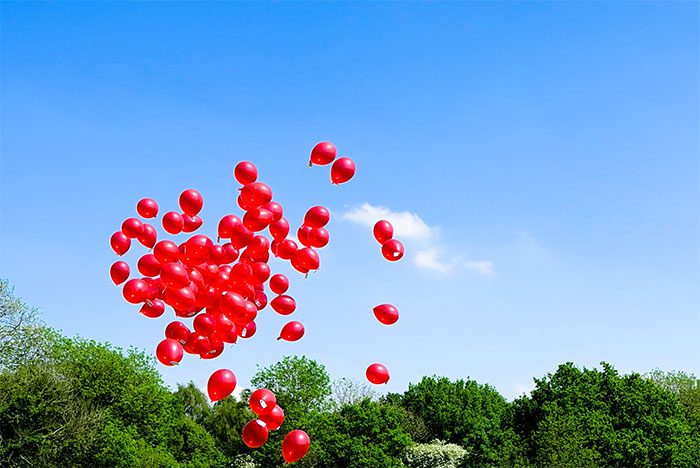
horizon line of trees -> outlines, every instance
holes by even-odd
[[[211,405],[207,397],[191,382],[172,391],[162,381],[152,357],[132,348],[125,352],[106,343],[67,337],[42,325],[35,310],[15,296],[7,281],[0,282],[0,466],[191,467],[257,467],[284,466],[280,451],[281,440],[290,429],[303,428],[311,437],[311,450],[297,465],[303,467],[489,467],[494,466],[595,467],[700,466],[700,380],[687,373],[656,370],[646,375],[635,373],[621,375],[609,364],[601,362],[601,370],[580,368],[571,363],[561,364],[556,371],[536,380],[533,391],[510,402],[489,385],[466,379],[427,376],[403,392],[379,396],[368,385],[347,379],[332,380],[322,364],[303,356],[289,356],[257,372],[250,384],[271,389],[285,411],[285,421],[262,448],[253,451],[244,445],[240,433],[244,424],[255,417],[246,404],[250,389],[244,391],[242,402],[230,397]]]

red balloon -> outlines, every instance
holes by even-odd
[[[290,239],[285,239],[280,242],[277,253],[278,257],[285,260],[290,260],[296,256],[298,248],[297,243]]]
[[[301,244],[307,247],[311,246],[310,245],[309,238],[308,239],[309,234],[312,229],[310,226],[303,225],[298,228],[297,233],[297,238]]]
[[[289,233],[290,229],[290,224],[286,218],[283,217],[269,225],[269,231],[271,236],[276,240],[281,242],[286,238]]]
[[[190,354],[200,354],[208,351],[209,347],[209,341],[208,337],[200,335],[196,333],[191,333],[187,338],[184,346],[184,350]]]
[[[257,327],[254,321],[250,321],[246,326],[242,328],[241,332],[240,337],[246,339],[250,338],[256,333]]]
[[[169,338],[177,341],[184,345],[191,333],[187,326],[183,322],[177,321],[173,321],[166,326],[165,333],[166,338]]]
[[[322,206],[313,206],[307,211],[305,215],[303,224],[312,228],[320,228],[325,226],[329,222],[330,218],[330,213],[328,209]]]
[[[373,312],[378,321],[383,324],[388,325],[394,324],[398,321],[399,317],[399,313],[398,309],[394,306],[390,304],[382,304],[373,308]]]
[[[145,247],[150,249],[153,248],[156,243],[157,239],[157,231],[152,225],[147,223],[143,223],[143,230],[141,234],[137,238],[140,243]]]
[[[312,248],[306,247],[299,250],[296,257],[297,262],[305,269],[309,270],[317,270],[320,266],[320,259],[317,252]]]
[[[185,244],[185,249],[187,256],[202,262],[206,260],[210,253],[213,243],[211,239],[204,235],[195,235],[188,239]]]
[[[277,340],[281,339],[290,342],[296,341],[303,337],[305,331],[304,327],[302,323],[297,321],[291,321],[284,325]]]
[[[117,261],[111,265],[110,270],[110,276],[115,285],[119,285],[128,279],[130,272],[130,267],[126,262],[122,261]]]
[[[255,295],[255,299],[254,302],[257,308],[257,310],[262,310],[266,307],[268,303],[268,299],[266,294],[265,293],[261,291],[257,291]]]
[[[148,198],[142,198],[137,204],[137,211],[140,216],[144,218],[153,218],[157,216],[158,210],[158,205],[155,200]]]
[[[296,308],[296,303],[294,299],[290,296],[286,295],[279,295],[270,302],[270,306],[278,313],[282,315],[288,315],[294,312]]]
[[[356,166],[353,160],[349,158],[344,157],[336,160],[331,168],[331,180],[333,184],[341,184],[346,182],[351,179],[354,175],[356,170]]]
[[[373,234],[375,238],[380,244],[384,244],[388,240],[392,239],[394,231],[392,224],[388,221],[384,220],[381,220],[374,224],[373,230]]]
[[[390,378],[389,373],[385,366],[378,363],[374,363],[369,366],[366,371],[366,377],[371,383],[376,384],[384,384],[388,382]]]
[[[251,280],[253,276],[253,271],[252,266],[246,263],[239,263],[234,264],[231,270],[231,277],[233,278],[235,277],[238,281],[247,282]]]
[[[395,239],[390,239],[383,243],[381,248],[382,254],[387,260],[392,261],[397,261],[403,257],[404,253],[404,248],[403,244],[399,241]]]
[[[301,459],[307,454],[310,446],[310,440],[306,432],[299,430],[293,430],[286,435],[281,445],[284,460],[289,463],[292,463]]]
[[[218,401],[226,397],[232,393],[236,385],[236,378],[234,373],[226,369],[221,369],[214,372],[210,377],[208,381],[208,392],[209,396],[212,401]]]
[[[273,214],[273,222],[277,222],[282,218],[283,214],[283,209],[282,205],[276,202],[272,201],[262,207]]]
[[[245,207],[256,208],[269,203],[272,199],[272,190],[268,185],[261,182],[254,182],[244,185],[240,190],[240,194],[239,196],[241,200],[239,204],[243,202],[242,208],[247,211]]]
[[[126,236],[133,239],[137,237],[142,234],[143,230],[143,225],[142,221],[137,218],[132,217],[125,220],[122,225],[121,230]]]
[[[268,389],[260,388],[252,392],[249,398],[249,405],[251,409],[256,415],[261,416],[270,413],[276,405],[276,397],[274,393]]]
[[[177,310],[187,311],[194,307],[196,300],[196,294],[190,287],[185,287],[181,288],[167,288],[166,293],[166,302]]]
[[[271,272],[268,264],[264,262],[257,262],[252,265],[253,277],[253,281],[257,284],[261,284],[268,280]]]
[[[230,242],[223,245],[222,248],[223,255],[221,260],[220,265],[232,263],[238,259],[239,253],[238,249],[235,248]]]
[[[165,310],[165,304],[162,300],[158,299],[154,299],[152,300],[146,301],[139,311],[141,314],[149,318],[158,318],[164,314]]]
[[[142,303],[148,299],[149,289],[148,284],[141,279],[134,278],[126,282],[123,288],[123,296],[127,302],[134,304]]]
[[[159,275],[162,267],[161,263],[158,260],[153,254],[145,254],[138,260],[137,267],[139,271],[143,276],[154,277]]]
[[[217,323],[215,317],[210,314],[206,313],[204,314],[199,314],[194,318],[193,325],[195,331],[201,335],[208,336],[215,331]]]
[[[235,226],[233,230],[233,234],[230,239],[231,239],[231,243],[236,249],[240,249],[246,247],[254,237],[254,233],[248,229],[242,224]]]
[[[172,339],[166,338],[157,345],[156,354],[157,359],[164,365],[169,366],[177,365],[181,360],[183,356],[183,348],[180,342]]]
[[[180,251],[177,245],[173,242],[169,240],[162,240],[155,244],[153,252],[158,261],[164,264],[169,262],[173,262],[177,261],[180,257]]]
[[[225,216],[220,219],[218,226],[218,236],[221,238],[230,238],[234,236],[234,230],[235,226],[240,225],[242,222],[238,216],[230,214]]]
[[[308,268],[301,264],[300,259],[300,255],[299,257],[298,253],[291,259],[291,263],[292,267],[298,271],[303,274],[308,274],[310,270]]]
[[[310,157],[309,166],[314,164],[319,165],[326,165],[331,163],[335,158],[337,154],[337,150],[333,143],[324,141],[316,144],[312,149]]]
[[[264,422],[257,420],[252,420],[245,425],[242,431],[242,439],[247,446],[251,448],[259,448],[267,442],[269,432]]]
[[[269,226],[273,221],[273,213],[263,208],[254,208],[245,213],[243,217],[243,225],[248,229],[254,232],[258,232],[263,230]]]
[[[219,303],[220,304],[221,312],[230,318],[245,312],[245,299],[238,293],[229,291],[222,295]]]
[[[116,254],[120,256],[124,254],[129,250],[131,243],[131,239],[119,230],[112,235],[110,239],[110,243],[111,247]]]
[[[194,232],[202,226],[203,221],[200,217],[196,215],[192,216],[185,214],[183,214],[183,232],[188,233]]]
[[[329,242],[330,237],[328,231],[322,227],[311,229],[308,233],[307,239],[310,247],[321,248],[325,247]]]
[[[265,423],[268,430],[277,430],[281,426],[284,421],[285,417],[284,411],[282,409],[279,405],[275,405],[272,410],[268,413],[261,415],[259,419]]]
[[[165,231],[173,235],[179,234],[184,228],[184,220],[181,214],[177,212],[171,211],[165,214],[162,219],[162,225]]]
[[[171,288],[182,288],[187,287],[190,283],[189,275],[186,269],[182,264],[175,262],[171,262],[163,264],[161,271],[161,280],[164,286]]]
[[[192,216],[196,216],[201,210],[203,206],[203,198],[201,194],[196,190],[192,189],[187,189],[180,194],[179,201],[179,205],[183,212],[188,215]]]
[[[244,185],[252,183],[256,181],[258,176],[258,171],[255,165],[251,162],[245,161],[241,161],[235,166],[234,171],[234,177],[240,184]]]
[[[200,358],[205,359],[212,359],[217,357],[223,353],[224,349],[224,343],[221,337],[216,333],[212,333],[209,337],[209,345],[208,349],[204,352],[200,354]]]
[[[288,290],[289,286],[289,279],[285,275],[281,274],[275,274],[270,278],[269,283],[270,290],[274,293],[279,295],[284,294]]]

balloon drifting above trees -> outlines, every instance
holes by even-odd
[[[176,320],[167,325],[164,338],[156,347],[156,358],[165,366],[178,365],[186,354],[198,355],[202,359],[214,359],[223,353],[226,346],[254,336],[257,329],[256,317],[268,304],[278,315],[292,315],[297,309],[296,301],[289,293],[290,281],[287,276],[271,271],[269,262],[271,255],[288,263],[303,276],[322,267],[319,250],[329,245],[331,212],[322,205],[311,206],[306,212],[300,225],[293,231],[282,204],[275,200],[272,188],[259,180],[258,168],[251,161],[242,161],[234,166],[233,176],[240,185],[235,204],[243,210],[243,215],[225,214],[216,225],[216,239],[202,234],[194,234],[179,244],[169,239],[158,240],[157,227],[144,221],[158,217],[161,208],[155,200],[143,197],[136,205],[137,217],[128,217],[110,239],[110,247],[119,256],[128,254],[134,240],[151,250],[137,260],[137,270],[141,277],[129,278],[133,270],[121,259],[110,266],[110,276],[113,283],[122,287],[122,295],[128,303],[140,305],[139,313],[149,318],[159,318],[171,307],[176,317],[194,320],[191,326]],[[284,422],[284,413],[269,390],[259,389],[251,395],[250,406],[258,417],[243,428],[242,437],[249,448],[259,447],[266,442],[269,430],[276,430]],[[199,191],[190,188],[182,191],[178,199],[178,210],[165,211],[160,220],[161,229],[172,236],[195,233],[206,223],[201,215],[205,199]],[[331,184],[338,185],[350,181],[356,173],[356,163],[348,157],[337,158],[337,148],[331,142],[320,142],[312,148],[308,166],[330,166]],[[373,230],[374,237],[380,243],[382,255],[389,261],[399,260],[405,252],[400,241],[393,239],[394,229],[387,220],[379,220]],[[236,375],[228,369],[220,369],[210,376],[207,387],[210,399],[218,401],[232,394],[236,386]],[[301,459],[309,449],[309,437],[304,431],[294,430],[285,437],[282,448],[285,461],[292,462]],[[281,329],[278,339],[294,343],[304,337],[305,327],[300,321],[289,321]],[[374,308],[375,318],[389,326],[398,320],[398,310],[392,305],[384,304]],[[382,364],[372,364],[365,375],[374,384],[387,383],[390,374]],[[288,237],[290,232],[296,232],[298,243]]]

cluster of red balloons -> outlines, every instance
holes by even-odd
[[[250,409],[259,417],[248,422],[242,430],[242,439],[247,446],[254,449],[262,447],[268,441],[269,431],[278,429],[282,424],[285,417],[283,409],[277,404],[276,397],[273,392],[267,389],[257,389],[250,395],[249,402]],[[294,462],[304,457],[309,449],[310,443],[308,435],[303,431],[295,430],[286,435],[282,445],[283,458],[288,462]]]
[[[312,150],[309,162],[309,166],[318,165],[327,165],[332,163],[330,174],[331,180],[333,184],[341,184],[346,182],[354,176],[356,171],[356,166],[353,160],[347,157],[343,157],[336,159],[337,154],[337,150],[334,144],[329,142],[319,142]]]
[[[110,266],[110,276],[115,285],[121,285],[124,300],[140,306],[140,313],[149,318],[159,318],[170,305],[176,317],[193,320],[191,327],[179,320],[171,321],[165,328],[165,338],[155,347],[158,361],[167,366],[178,365],[186,352],[208,360],[222,355],[226,344],[234,344],[240,338],[249,339],[256,333],[256,315],[268,305],[267,287],[274,296],[268,303],[277,314],[288,316],[296,310],[296,301],[288,293],[290,281],[284,274],[272,274],[269,264],[270,252],[277,258],[288,261],[294,269],[305,275],[321,267],[318,250],[329,244],[330,236],[326,228],[330,220],[330,211],[321,205],[309,208],[296,232],[298,243],[289,237],[291,226],[280,203],[274,200],[271,187],[258,180],[258,169],[252,162],[242,161],[234,167],[234,177],[241,185],[236,201],[244,215],[227,214],[218,221],[216,239],[195,232],[205,223],[200,216],[204,203],[202,195],[195,189],[184,190],[179,197],[179,210],[165,212],[160,219],[163,230],[170,235],[193,234],[179,244],[167,239],[159,241],[156,226],[145,221],[159,216],[159,206],[155,200],[146,197],[137,202],[136,211],[139,216],[126,219],[110,239],[111,248],[119,256],[127,254],[134,240],[150,250],[138,259],[136,269],[140,276],[131,278],[131,267],[121,259]],[[250,406],[259,417],[243,427],[243,439],[249,447],[260,446],[267,440],[267,431],[277,429],[284,421],[284,413],[269,390],[259,389],[251,395]],[[338,158],[335,146],[329,142],[321,142],[314,147],[310,156],[310,165],[331,165],[331,183],[344,184],[354,176],[357,167],[350,158]],[[236,387],[236,376],[229,369],[219,369],[210,376],[207,387],[210,400],[218,401],[230,395]],[[288,463],[302,458],[309,449],[309,438],[302,430],[289,432],[282,445],[283,456]],[[290,321],[282,327],[278,339],[293,342],[302,338],[305,330],[302,322]]]
[[[384,220],[380,220],[373,226],[373,233],[375,238],[381,246],[382,255],[389,261],[397,261],[403,257],[404,253],[404,245],[398,240],[393,238],[394,230],[392,224],[388,221]]]

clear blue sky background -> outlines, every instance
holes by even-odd
[[[205,195],[204,233],[213,234],[218,216],[237,210],[232,168],[241,158],[254,161],[296,224],[308,206],[321,203],[333,210],[332,245],[322,252],[322,269],[307,280],[295,274],[292,287],[308,335],[296,345],[273,340],[285,319],[267,310],[260,315],[258,335],[209,362],[187,357],[177,369],[160,368],[168,384],[192,380],[203,387],[211,370],[228,366],[245,386],[257,368],[292,353],[306,354],[326,365],[333,377],[363,378],[365,366],[379,360],[392,371],[392,381],[381,390],[401,391],[424,375],[437,374],[489,383],[510,398],[531,387],[531,381],[569,360],[590,367],[607,360],[623,372],[660,368],[700,372],[700,302],[698,4],[690,2],[532,3],[2,3],[2,210],[0,274],[16,285],[16,293],[40,308],[47,323],[70,334],[153,351],[169,319],[149,320],[138,315],[109,281],[107,271],[114,258],[107,241],[142,196],[155,197],[164,211],[175,209],[179,191],[193,186]],[[417,214],[434,231],[420,243],[407,239],[408,257],[394,265],[382,260],[368,228],[340,218],[344,213],[364,203]],[[359,164],[357,178],[342,187],[330,186],[327,168],[307,168],[308,152],[316,141],[328,139]],[[379,326],[368,309],[382,302],[395,302],[403,316],[393,328]],[[449,272],[420,267],[413,258],[418,251],[431,251]],[[491,274],[467,262],[490,262]]]

